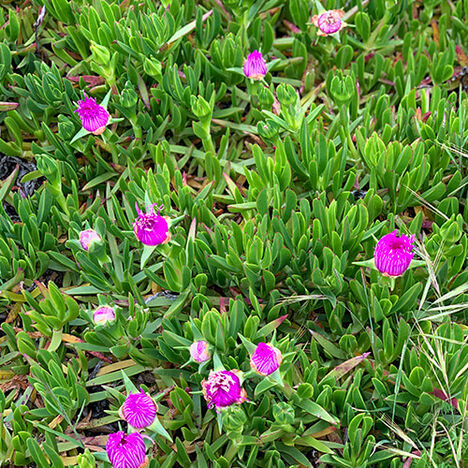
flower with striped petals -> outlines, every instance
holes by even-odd
[[[280,350],[270,344],[264,343],[262,342],[257,345],[257,347],[255,351],[251,358],[250,363],[252,369],[256,372],[262,375],[266,376],[271,374],[276,371],[279,367],[282,361],[282,355]]]
[[[94,98],[88,98],[83,90],[84,99],[79,101],[78,102],[78,109],[73,112],[77,112],[81,120],[83,128],[95,135],[99,135],[103,133],[110,119],[110,115],[104,107],[98,104]]]
[[[141,388],[139,393],[129,393],[124,403],[119,411],[120,416],[127,421],[129,425],[137,429],[148,427],[153,423],[156,417],[158,407],[151,397],[146,394]]]
[[[148,464],[148,457],[146,457],[146,447],[142,435],[137,432],[126,434],[122,431],[120,431],[109,435],[106,445],[106,451],[113,468],[145,468]]]
[[[397,230],[394,231],[382,237],[377,243],[374,254],[374,260],[376,268],[385,276],[394,277],[402,275],[408,268],[414,255],[412,252],[415,235],[408,237],[404,234],[399,238],[397,234]]]

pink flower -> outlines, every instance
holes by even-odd
[[[267,72],[267,68],[266,63],[262,55],[262,53],[255,49],[247,58],[244,63],[243,69],[246,77],[255,80],[261,80],[265,76]]]
[[[345,13],[343,10],[329,10],[319,15],[314,15],[312,19],[312,23],[319,28],[317,35],[322,36],[326,36],[337,32],[344,28],[347,24],[341,20]]]
[[[208,350],[208,344],[206,341],[200,340],[202,341],[197,341],[193,343],[190,347],[190,354],[193,360],[200,363],[203,362],[208,361],[211,357],[211,356]]]
[[[137,432],[126,434],[122,431],[110,434],[106,444],[106,450],[108,457],[114,468],[142,468],[147,466],[148,460],[146,456],[146,447],[142,436]]]
[[[279,367],[282,361],[282,355],[280,351],[276,347],[262,342],[257,345],[257,347],[255,351],[251,358],[250,363],[252,369],[262,375],[266,376],[271,374],[276,371]]]
[[[98,105],[95,99],[87,97],[83,90],[84,99],[79,101],[78,102],[78,109],[74,111],[79,115],[84,129],[96,135],[99,135],[103,133],[110,118],[110,115],[104,107],[100,105]]]
[[[246,400],[247,396],[245,390],[241,388],[240,378],[236,374],[241,371],[236,370],[231,371],[210,371],[209,378],[201,382],[203,394],[208,404],[209,408],[215,407],[216,410],[229,406],[233,404],[241,403]]]
[[[150,397],[141,389],[140,393],[129,393],[124,403],[119,411],[120,416],[131,426],[138,429],[144,428],[150,426],[154,421],[156,417],[158,407],[151,397]]]
[[[94,311],[93,316],[93,320],[95,324],[99,324],[103,325],[109,322],[111,322],[115,320],[115,314],[114,309],[108,306],[101,306]]]
[[[79,239],[82,247],[84,250],[88,251],[90,246],[92,242],[98,241],[102,241],[100,236],[97,232],[92,229],[86,229],[88,230],[81,231],[79,235]]]
[[[408,238],[405,234],[400,237],[397,236],[397,229],[392,232],[382,237],[377,243],[374,254],[374,261],[377,269],[386,276],[401,276],[408,268],[414,255],[411,251],[413,249],[414,235]]]
[[[160,216],[160,212],[163,207],[159,207],[157,216],[155,213],[153,208],[157,204],[153,204],[146,207],[146,213],[141,212],[136,204],[136,208],[138,215],[133,225],[135,235],[144,245],[153,246],[169,242],[171,235],[168,230],[169,228],[169,218]]]

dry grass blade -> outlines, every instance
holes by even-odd
[[[386,415],[384,414],[381,420],[389,429],[415,449],[420,450],[416,444],[399,426]],[[408,453],[407,455],[405,452],[406,456],[412,456],[412,455]]]
[[[328,299],[324,296],[322,295],[299,295],[297,296],[287,297],[283,298],[278,301],[279,303],[288,304],[312,300],[324,300]]]

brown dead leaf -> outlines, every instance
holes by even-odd
[[[433,38],[439,48],[439,46],[440,32],[436,21],[433,20],[431,23],[432,28],[433,32]]]
[[[460,65],[464,67],[467,66],[468,66],[468,58],[464,51],[463,51],[462,47],[457,45],[456,47],[456,51],[457,59]]]

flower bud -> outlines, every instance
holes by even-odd
[[[67,141],[72,140],[76,132],[75,133],[75,128],[73,124],[70,120],[66,120],[66,117],[59,115],[58,129],[58,133],[62,140]]]
[[[129,393],[124,403],[119,411],[119,415],[131,426],[138,429],[144,428],[150,426],[154,421],[156,417],[158,407],[151,397],[146,394],[141,388],[139,393]]]
[[[272,410],[273,417],[278,424],[288,424],[293,425],[295,417],[295,412],[292,406],[285,402],[278,402],[273,405]]]
[[[92,243],[96,242],[100,242],[102,240],[100,236],[95,230],[91,229],[86,229],[88,230],[81,231],[79,235],[80,243],[84,250],[88,251]]]
[[[296,90],[292,86],[288,84],[286,85],[282,83],[278,86],[277,91],[277,98],[281,105],[287,106],[292,105],[296,103],[298,99],[298,95]]]
[[[211,119],[212,109],[209,103],[201,96],[196,97],[192,95],[191,104],[193,113],[197,116],[199,120]]]
[[[94,311],[93,316],[93,320],[95,324],[103,325],[107,323],[111,322],[115,320],[115,314],[114,309],[108,306],[101,306]]]
[[[190,347],[190,354],[193,360],[200,363],[207,361],[211,358],[211,354],[209,352],[209,347],[206,341],[201,340],[193,343]]]
[[[146,447],[142,436],[139,432],[134,432],[130,434],[126,434],[122,431],[120,431],[109,435],[106,445],[106,450],[109,460],[114,468],[141,468],[146,467],[148,463],[148,459],[146,456]]]
[[[108,66],[110,62],[110,50],[105,47],[93,41],[91,41],[90,46],[91,51],[94,59],[97,63],[104,66]]]
[[[261,106],[266,109],[270,109],[271,108],[273,104],[275,99],[273,93],[266,87],[264,86],[259,88],[258,92],[258,96]]]
[[[162,81],[162,68],[161,64],[156,58],[152,57],[150,58],[145,58],[143,65],[144,72],[148,75],[154,77],[158,81]]]
[[[135,91],[132,86],[129,82],[127,82],[124,89],[123,89],[121,94],[120,101],[121,105],[126,108],[133,108],[135,107],[138,100],[138,97]]]
[[[237,438],[242,432],[245,425],[247,421],[247,417],[243,409],[237,405],[226,408],[223,412],[222,417],[223,427],[231,438]]]
[[[271,119],[268,119],[264,122],[258,122],[257,126],[257,130],[260,137],[267,140],[272,140],[278,135],[279,131],[279,125]]]
[[[95,458],[88,448],[86,448],[83,454],[78,455],[77,462],[77,464],[78,468],[95,468],[96,466],[96,462]]]
[[[262,375],[266,376],[271,374],[276,371],[279,367],[282,361],[282,356],[280,351],[275,347],[270,344],[267,344],[262,342],[258,344],[258,345],[254,353],[251,358],[250,363],[252,369],[256,372]]]

